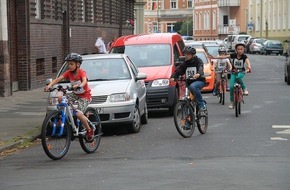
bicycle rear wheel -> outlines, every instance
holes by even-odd
[[[187,138],[191,137],[193,135],[195,127],[195,117],[193,108],[186,102],[180,102],[178,103],[177,103],[174,109],[174,114],[173,112],[175,126],[178,132],[182,137]]]
[[[84,114],[88,119],[93,126],[90,125],[91,129],[95,130],[94,131],[94,137],[92,140],[88,141],[86,136],[80,135],[79,136],[79,140],[81,147],[85,152],[89,154],[95,152],[99,146],[101,138],[102,133],[101,122],[98,114],[95,108],[87,108]],[[93,129],[94,128],[96,129]]]
[[[221,97],[222,101],[221,102],[223,106],[225,103],[225,99],[226,87],[226,83],[223,79],[221,82],[221,86],[222,90],[221,88],[221,93],[222,99]]]
[[[71,131],[71,127],[69,126],[67,121],[65,121],[63,132],[61,132],[62,116],[62,112],[60,111],[54,111],[50,113],[49,113],[44,120],[42,125],[41,138],[43,148],[48,157],[54,160],[58,160],[65,156],[68,151],[70,145],[72,132]]]
[[[205,134],[207,130],[208,126],[208,112],[209,111],[205,110],[203,115],[201,115],[199,111],[199,107],[197,105],[196,107],[196,117],[197,115],[196,119],[197,127],[198,129],[201,134]]]

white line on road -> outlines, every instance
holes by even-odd
[[[272,128],[281,129],[290,129],[290,125],[272,125]]]
[[[278,140],[283,141],[287,141],[289,139],[278,137],[271,137],[271,140]]]

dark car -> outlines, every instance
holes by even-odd
[[[286,58],[285,63],[285,71],[284,69],[285,73],[284,71],[285,75],[284,73],[285,78],[285,82],[289,85],[290,85],[290,57],[289,59],[290,53],[290,42],[288,42],[287,47],[285,53]]]
[[[268,40],[263,43],[260,52],[261,50],[261,54],[269,55],[270,54],[282,55],[283,53],[283,47],[281,42],[277,40]]]

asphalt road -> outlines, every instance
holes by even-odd
[[[143,126],[139,134],[128,134],[123,126],[116,126],[102,138],[100,146],[96,153],[88,155],[83,152],[77,141],[73,142],[68,154],[60,161],[52,161],[44,153],[40,144],[26,149],[20,152],[0,159],[0,190],[27,190],[75,189],[90,190],[94,189],[107,190],[117,189],[122,190],[174,190],[178,189],[219,190],[290,190],[290,119],[289,115],[290,95],[290,88],[284,81],[284,56],[274,56],[249,55],[252,63],[252,73],[247,75],[245,80],[249,91],[249,96],[245,98],[245,103],[242,107],[242,113],[240,117],[236,118],[233,110],[229,110],[227,105],[219,105],[217,98],[209,94],[203,94],[208,103],[209,117],[209,127],[206,135],[200,135],[197,129],[191,138],[185,139],[178,134],[174,126],[173,118],[169,116],[166,110],[151,110],[148,124]]]

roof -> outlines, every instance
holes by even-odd
[[[122,36],[117,39],[114,44],[115,46],[128,45],[140,44],[165,43],[171,44],[173,40],[174,41],[182,40],[181,36],[179,34],[175,33],[153,33],[151,34],[140,34],[132,35]]]

